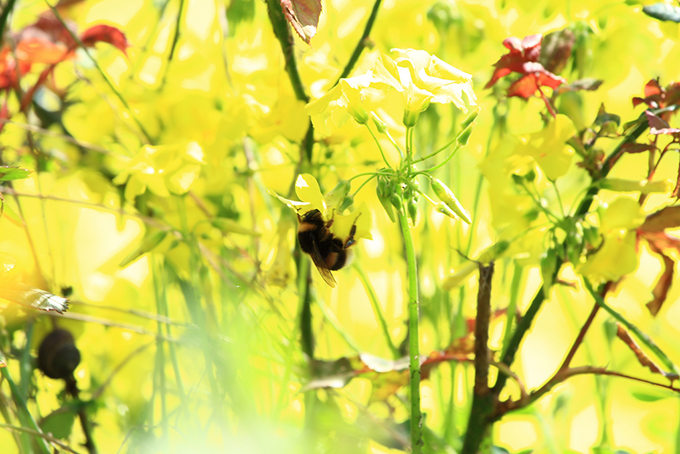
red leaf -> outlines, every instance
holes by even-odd
[[[642,366],[648,367],[653,373],[657,373],[667,377],[667,373],[657,366],[644,352],[624,329],[621,325],[617,323],[617,335],[633,352]]]
[[[643,224],[638,228],[645,233],[655,233],[662,232],[668,228],[675,228],[680,227],[680,206],[671,206],[662,209],[648,216]]]
[[[282,11],[291,25],[302,40],[309,44],[311,39],[316,33],[317,28],[320,15],[322,9],[321,0],[281,0]]]
[[[651,144],[631,143],[625,143],[621,148],[621,153],[638,153],[655,150],[657,147]]]
[[[22,40],[17,44],[16,53],[18,59],[23,62],[30,64],[36,63],[49,64],[55,64],[65,60],[69,57],[70,51],[66,46],[60,43],[54,43],[45,39],[36,37]]]
[[[663,119],[655,114],[649,111],[645,111],[646,116],[650,127],[650,133],[654,135],[660,135],[665,134],[674,135],[680,133],[680,128],[671,128],[667,121]]]
[[[513,72],[526,74],[532,70],[524,66],[526,62],[537,62],[540,56],[542,35],[538,34],[525,37],[522,41],[515,37],[506,38],[502,43],[510,52],[502,56],[494,65],[496,69],[490,81],[486,84],[485,88],[489,88],[495,84],[497,80]]]
[[[657,283],[652,291],[654,298],[649,302],[646,305],[653,317],[656,316],[667,298],[667,295],[672,283],[674,272],[674,268],[675,262],[653,243],[649,242],[649,246],[652,251],[660,255],[663,261],[663,265],[662,272]]]
[[[645,97],[648,97],[656,95],[661,95],[663,91],[659,84],[659,83],[658,79],[652,79],[645,85],[644,92]]]
[[[122,51],[127,57],[126,50],[129,46],[129,44],[123,32],[116,28],[104,24],[100,24],[92,27],[83,32],[80,38],[84,45],[88,47],[94,47],[95,43],[100,42],[105,42],[110,44]]]
[[[18,76],[22,76],[30,70],[31,64],[26,62],[19,61],[19,67],[17,72],[17,63],[9,47],[5,45],[0,52],[0,90],[7,89],[14,87],[18,84]]]

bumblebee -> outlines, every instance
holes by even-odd
[[[326,283],[331,287],[335,287],[337,283],[331,272],[339,270],[351,262],[351,251],[349,247],[355,243],[356,224],[352,225],[348,237],[343,240],[330,232],[330,228],[333,223],[333,218],[326,222],[318,208],[302,214],[298,214],[299,223],[297,235],[300,247],[304,252],[310,255],[314,264]]]

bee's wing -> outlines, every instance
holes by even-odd
[[[315,266],[324,280],[330,287],[335,288],[337,283],[334,277],[329,269],[327,264],[325,260],[322,256],[318,249],[317,243],[314,241],[314,251],[310,255]]]

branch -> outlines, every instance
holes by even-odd
[[[487,266],[480,265],[479,286],[477,300],[477,310],[475,326],[475,382],[473,390],[473,399],[467,429],[461,454],[476,454],[487,432],[489,425],[489,418],[494,408],[494,396],[490,391],[488,384],[488,379],[490,359],[490,354],[488,346],[489,328],[491,313],[491,286],[494,269],[494,263],[492,262]]]
[[[502,403],[493,417],[494,421],[499,419],[505,414],[525,407],[533,403],[546,394],[556,385],[574,376],[589,374],[596,375],[613,376],[635,381],[662,388],[679,393],[680,393],[680,388],[676,388],[671,385],[666,385],[659,383],[613,371],[609,371],[604,368],[591,366],[582,366],[580,367],[570,368],[559,371],[554,377],[537,390],[531,393],[527,399],[522,399],[519,401],[507,401]]]

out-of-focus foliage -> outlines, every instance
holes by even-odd
[[[408,381],[408,278],[398,214],[407,210],[418,258],[424,453],[460,451],[472,400],[477,263],[495,262],[489,344],[496,365],[542,282],[546,299],[509,370],[491,365],[491,379],[513,373],[500,397],[519,402],[556,373],[594,304],[581,279],[605,285],[612,310],[650,336],[668,360],[680,364],[680,287],[677,281],[680,218],[674,205],[680,192],[677,115],[680,36],[676,5],[649,1],[383,0],[358,62],[348,78],[336,83],[362,36],[374,2],[348,0],[263,2],[247,0],[62,0],[53,10],[47,2],[4,0],[0,18],[0,252],[0,404],[2,452],[49,452],[59,441],[82,453],[96,445],[99,452],[389,453],[411,450]],[[612,376],[577,375],[493,424],[493,452],[674,452],[680,421],[676,392]],[[648,344],[601,309],[571,364],[600,367],[666,385],[676,375]],[[296,197],[321,210],[333,234],[345,239],[355,223],[354,265],[332,271],[338,287],[328,287],[296,246],[298,217],[273,194],[287,201]],[[309,104],[295,92],[286,69],[290,63],[272,29],[266,5],[282,5],[302,40],[292,32],[294,58]],[[41,341],[57,327],[73,334],[52,354],[77,368],[63,379],[51,379],[37,368]],[[410,141],[417,162],[407,172],[435,169],[411,187],[384,170],[408,162],[399,146]],[[461,150],[423,159],[450,143]],[[588,191],[596,192],[584,213],[576,214]],[[462,110],[475,105],[480,109],[466,121]]]

